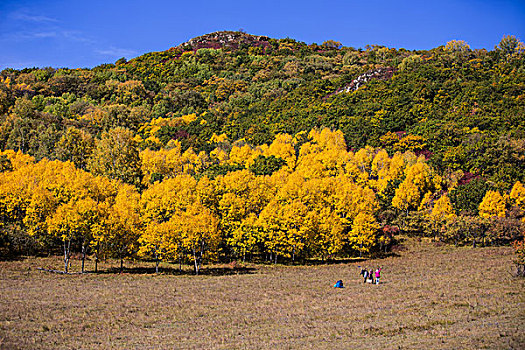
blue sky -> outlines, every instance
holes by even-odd
[[[247,0],[187,1],[151,0],[147,1],[99,0],[0,0],[0,69],[32,67],[91,67],[104,63],[111,63],[122,57],[131,58],[152,51],[162,51],[200,35],[221,30],[243,30],[248,33],[279,38],[289,37],[308,43],[319,43],[331,39],[356,48],[374,44],[407,49],[428,49],[446,44],[448,40],[464,40],[473,48],[493,49],[504,35],[511,34],[525,41],[525,1],[484,1],[464,0],[420,1],[350,0],[344,1],[280,0],[253,1]]]

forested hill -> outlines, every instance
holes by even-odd
[[[296,135],[316,127],[325,127],[342,131],[349,151],[368,146],[385,149],[391,154],[410,150],[425,157],[440,174],[462,171],[464,183],[475,177],[502,190],[508,190],[516,180],[525,180],[525,83],[524,46],[516,37],[507,36],[492,50],[471,50],[464,41],[452,41],[431,50],[414,51],[376,46],[357,49],[329,40],[320,45],[303,43],[289,38],[277,39],[237,32],[218,32],[195,38],[165,51],[148,53],[128,61],[123,58],[112,64],[104,64],[91,69],[30,68],[21,70],[6,69],[0,73],[0,148],[18,150],[40,159],[72,160],[79,168],[87,169],[94,145],[104,132],[120,127],[130,129],[140,149],[159,150],[178,139],[183,151],[191,147],[196,153],[215,149],[222,134],[231,142],[241,139],[251,145],[270,144],[279,133]]]

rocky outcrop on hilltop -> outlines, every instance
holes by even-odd
[[[196,50],[203,48],[220,49],[225,49],[234,50],[245,47],[259,47],[264,48],[268,47],[270,38],[263,36],[257,36],[238,31],[220,31],[196,37],[177,46],[185,51]]]

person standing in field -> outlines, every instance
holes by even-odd
[[[367,278],[367,282],[370,283],[374,283],[373,276],[373,269],[371,269],[368,273]]]
[[[378,267],[376,271],[375,272],[375,283],[378,284],[379,284],[380,277],[381,267]]]
[[[364,276],[362,277],[364,278],[363,283],[367,283],[366,282],[368,275],[368,270],[364,267],[362,268],[361,269],[360,275]]]

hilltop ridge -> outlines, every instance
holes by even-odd
[[[58,151],[57,147],[70,128],[84,132],[87,138],[99,139],[103,133],[118,127],[128,128],[134,135],[141,150],[166,148],[171,140],[180,142],[183,151],[190,148],[196,152],[210,152],[217,145],[210,141],[213,135],[224,135],[232,142],[243,140],[254,146],[271,143],[278,134],[294,135],[321,127],[342,130],[348,150],[358,150],[367,146],[384,149],[390,153],[410,151],[423,156],[444,176],[455,176],[466,181],[481,178],[482,185],[508,190],[516,180],[524,181],[525,117],[523,44],[515,36],[505,36],[494,50],[472,50],[465,41],[453,41],[429,50],[409,50],[375,46],[356,49],[331,40],[309,44],[290,38],[278,39],[236,31],[220,31],[194,37],[168,50],[147,53],[129,60],[123,59],[91,69],[28,68],[23,70],[6,69],[0,72],[0,149],[20,150],[38,158],[73,160],[69,150]],[[182,123],[180,117],[195,115],[194,122]],[[153,127],[158,118],[167,124]]]
[[[266,36],[258,36],[239,31],[218,31],[212,33],[206,34],[192,38],[186,42],[180,44],[176,47],[186,51],[191,50],[197,50],[203,48],[217,49],[224,48],[234,50],[238,49],[243,46],[258,47],[267,48],[270,44],[269,42],[270,38]]]

